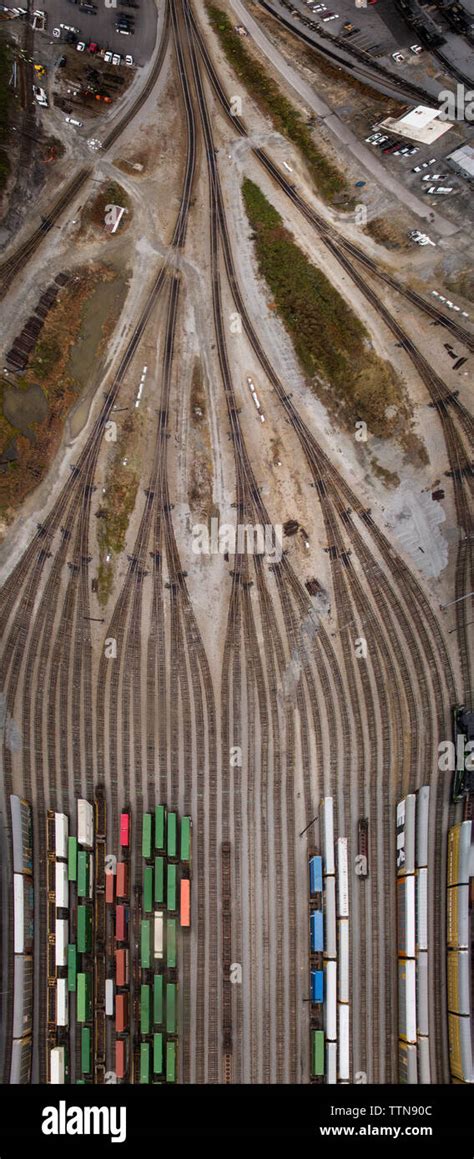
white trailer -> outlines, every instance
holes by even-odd
[[[68,1025],[69,1018],[68,1003],[67,978],[58,978],[56,984],[56,1025],[63,1027]]]
[[[397,886],[398,908],[398,955],[408,958],[414,958],[415,954],[415,876],[412,874],[398,878]]]
[[[336,1042],[326,1042],[326,1083],[334,1086],[337,1082],[337,1046]]]
[[[349,914],[349,898],[348,875],[348,849],[346,836],[337,839],[336,845],[337,849],[337,916],[340,918],[347,918]]]
[[[15,954],[23,954],[25,950],[24,923],[24,877],[20,874],[14,874],[14,950]]]
[[[420,868],[424,868],[428,866],[428,847],[430,786],[422,786],[418,791],[416,795],[416,865]]]
[[[349,1006],[345,1004],[338,1004],[338,1080],[342,1082],[348,1082],[350,1077],[349,1050]]]
[[[396,841],[397,875],[413,874],[415,869],[415,841],[416,837],[415,828],[416,802],[416,794],[411,794],[398,803],[396,811]]]
[[[324,990],[325,994],[324,1013],[325,1028],[326,1040],[335,1042],[337,1038],[337,965],[336,961],[327,961],[325,965],[325,985]]]
[[[57,967],[62,967],[67,965],[67,954],[68,938],[69,924],[67,920],[61,919],[56,919],[55,926],[55,962]]]
[[[64,1046],[56,1046],[51,1049],[50,1058],[50,1084],[54,1085],[63,1084],[65,1083],[65,1050]]]
[[[399,959],[398,965],[399,985],[399,1037],[409,1043],[416,1044],[416,965],[415,960],[408,959],[404,960]]]
[[[106,1015],[112,1017],[114,1014],[114,979],[106,979],[105,986],[105,1007]]]
[[[323,874],[331,876],[335,874],[334,847],[334,830],[333,797],[326,797],[321,800],[320,809],[320,829],[321,845],[323,860]]]
[[[159,911],[154,913],[154,955],[155,959],[163,959],[163,912]]]
[[[67,860],[68,850],[68,837],[69,833],[68,818],[65,814],[55,813],[55,854],[57,859],[63,860]]]
[[[338,970],[338,999],[340,1003],[349,1003],[349,922],[343,918],[338,921],[338,956],[337,960]]]
[[[93,807],[86,799],[79,799],[77,803],[77,822],[78,844],[88,849],[92,849],[94,841],[94,826]]]
[[[68,871],[67,862],[55,862],[55,903],[57,908],[62,909],[68,909],[69,905],[69,894]]]
[[[325,930],[324,956],[331,959],[335,959],[337,954],[336,935],[336,884],[335,877],[326,877],[324,881],[323,901]]]
[[[418,950],[425,951],[428,949],[428,885],[427,880],[428,870],[425,868],[421,868],[417,871],[416,882],[416,945]]]

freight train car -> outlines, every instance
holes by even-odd
[[[400,876],[397,883],[398,948],[399,957],[414,958],[415,954],[415,875]]]
[[[417,1084],[418,1080],[417,1073],[417,1049],[414,1044],[410,1044],[404,1041],[399,1041],[398,1048],[398,1075],[400,1084]]]
[[[153,1017],[154,1025],[161,1025],[163,1021],[164,986],[164,982],[163,975],[155,973],[153,981]]]
[[[163,1035],[160,1031],[153,1035],[153,1071],[155,1075],[161,1075],[163,1072],[164,1050]]]
[[[469,885],[471,836],[472,821],[467,820],[462,823],[451,827],[448,832],[448,886]]]
[[[452,1077],[466,1083],[474,1083],[474,1076],[471,1031],[470,1018],[454,1014],[448,1014],[448,1034],[450,1070]]]
[[[169,860],[176,860],[177,856],[177,814],[173,812],[169,812],[167,818],[167,855]]]
[[[454,1014],[466,1016],[470,1015],[470,974],[469,951],[457,949],[448,951],[447,960],[448,1011]]]
[[[68,851],[68,835],[69,825],[68,818],[65,814],[57,813],[54,814],[55,826],[55,855],[57,859],[63,860],[67,861]]]
[[[140,962],[142,969],[149,969],[151,964],[151,924],[150,920],[141,920],[140,925]]]
[[[165,897],[165,858],[162,856],[155,856],[154,897],[155,904],[160,906],[164,905]]]
[[[10,802],[12,832],[13,870],[15,874],[22,874],[31,875],[33,866],[33,836],[31,807],[29,802],[15,795],[10,795]]]
[[[25,1085],[30,1084],[31,1076],[32,1046],[32,1042],[31,1037],[24,1037],[12,1041],[10,1073],[10,1085]]]
[[[337,1037],[337,965],[336,961],[329,960],[325,963],[324,978],[325,998],[324,1015],[326,1039],[330,1041],[336,1041]]]
[[[130,817],[129,812],[123,811],[120,816],[120,844],[122,848],[128,848],[130,843]]]
[[[177,957],[176,944],[177,939],[176,934],[176,919],[172,918],[167,920],[166,925],[166,964],[168,969],[172,969],[176,968]]]
[[[165,848],[166,820],[166,808],[162,804],[155,807],[155,849],[159,852],[164,852]]]
[[[164,950],[163,941],[163,911],[159,911],[154,913],[154,959],[162,959]]]
[[[90,953],[92,949],[92,911],[88,905],[79,905],[77,911],[77,949],[79,953]]]
[[[92,850],[94,842],[94,813],[92,805],[86,799],[79,799],[77,802],[77,820],[78,844],[83,847]]]
[[[71,882],[76,882],[77,878],[77,868],[78,846],[77,838],[73,836],[68,836],[68,880]]]
[[[337,959],[338,975],[338,985],[339,1001],[345,1003],[349,1003],[349,924],[347,920],[341,919],[338,922],[338,955]]]
[[[323,887],[322,876],[322,858],[318,855],[314,854],[309,857],[309,890],[311,899],[316,899],[322,892]]]
[[[152,854],[152,813],[144,813],[142,821],[142,857],[146,860],[150,859]]]
[[[357,876],[365,878],[369,873],[369,823],[368,818],[360,818],[358,822],[358,849],[355,866],[355,871]]]
[[[54,1046],[50,1052],[50,1084],[55,1085],[61,1085],[65,1083],[66,1071],[66,1050],[64,1046]]]
[[[14,955],[14,980],[13,1029],[12,1033],[14,1040],[31,1035],[32,1029],[33,999],[33,960],[31,956],[21,955]]]
[[[320,1030],[311,1030],[311,1074],[313,1078],[322,1078],[324,1075],[324,1055],[325,1051],[324,1046],[324,1033]]]
[[[122,1080],[126,1077],[128,1066],[128,1040],[123,1038],[117,1038],[115,1044],[115,1070],[117,1077],[117,1079]]]
[[[190,816],[184,816],[181,821],[180,836],[180,861],[186,864],[191,862],[191,838],[192,822]]]
[[[416,846],[415,853],[416,867],[425,869],[428,865],[429,818],[430,786],[423,786],[417,791],[416,798]]]
[[[399,1009],[399,1038],[408,1043],[416,1044],[416,1028],[417,1024],[416,1005],[416,965],[414,959],[399,959],[398,966],[399,983],[398,987]]]
[[[310,947],[311,953],[322,953],[324,948],[323,912],[319,910],[315,910],[311,912],[310,919]]]
[[[324,876],[329,875],[335,875],[334,843],[334,830],[333,797],[326,797],[322,799],[320,807],[320,822],[321,844],[323,859],[323,866]]]
[[[454,707],[453,714],[453,738],[456,755],[452,794],[453,803],[462,800],[472,781],[474,770],[474,712],[468,710],[465,705]]]
[[[310,974],[311,996],[311,1004],[322,1004],[324,999],[324,987],[323,980],[324,976],[322,970],[312,969]]]
[[[175,983],[166,983],[166,1031],[168,1035],[175,1035],[177,1023],[176,1014],[176,1010],[177,988]]]
[[[153,866],[146,866],[144,870],[143,891],[143,912],[147,914],[151,914],[153,910]]]
[[[348,872],[348,859],[347,838],[343,837],[339,837],[336,842],[337,856],[337,918],[347,918],[349,915],[349,895]]]
[[[140,1043],[140,1065],[139,1080],[140,1084],[148,1084],[150,1081],[150,1043]]]
[[[176,865],[170,864],[167,870],[167,911],[173,913],[177,911],[177,869]]]
[[[191,923],[190,920],[190,880],[186,878],[181,880],[180,885],[180,925],[184,928],[189,928]]]
[[[350,1074],[350,1056],[349,1033],[349,1005],[338,1003],[338,1080],[341,1082],[349,1082]]]
[[[324,901],[325,935],[325,947],[324,949],[325,957],[335,959],[337,950],[336,941],[336,881],[334,876],[325,878],[324,885],[325,886],[323,895]]]
[[[92,1017],[92,978],[90,973],[80,971],[77,975],[77,1021],[80,1023],[89,1022]]]
[[[140,1033],[144,1036],[148,1036],[150,1032],[150,997],[151,989],[148,984],[142,984],[140,990]]]
[[[411,794],[398,803],[396,811],[396,840],[397,862],[397,875],[414,874],[415,866],[415,854],[416,832],[415,820],[416,810],[416,794]]]
[[[176,1082],[177,1054],[177,1044],[173,1041],[168,1041],[166,1045],[166,1082],[171,1084]]]
[[[34,921],[34,892],[31,880],[25,875],[15,873],[13,878],[14,888],[14,954],[31,954],[33,947]]]

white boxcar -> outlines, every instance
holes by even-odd
[[[154,956],[157,960],[163,958],[163,911],[157,911],[154,916]]]
[[[415,875],[401,877],[397,882],[398,916],[398,954],[408,958],[414,958],[415,954]]]
[[[418,1070],[418,1080],[420,1084],[425,1085],[431,1084],[430,1054],[429,1043],[429,1038],[425,1036],[418,1037],[417,1048]]]
[[[428,866],[428,844],[429,822],[429,810],[430,790],[429,786],[422,786],[418,791],[416,795],[416,866],[420,868]]]
[[[68,1014],[68,1003],[67,978],[58,978],[56,985],[56,1026],[67,1026],[69,1021]]]
[[[416,962],[416,1001],[417,1023],[417,1034],[428,1037],[429,1031],[428,985],[428,953],[422,952],[417,955]]]
[[[320,806],[320,828],[321,844],[323,860],[323,875],[335,875],[334,845],[334,830],[333,797],[326,797],[322,799]]]
[[[325,997],[324,1010],[325,1032],[327,1041],[336,1041],[337,1035],[337,963],[334,961],[326,961],[324,973],[325,973],[324,986]]]
[[[337,1042],[326,1042],[326,1083],[334,1086],[337,1082]]]
[[[25,950],[24,923],[24,877],[20,874],[14,874],[14,950],[15,954],[23,954]]]
[[[349,1059],[349,1006],[344,1004],[338,1004],[338,1080],[346,1082],[349,1081],[350,1074]]]
[[[94,828],[93,809],[91,804],[86,799],[79,799],[77,803],[77,821],[78,843],[85,848],[92,849],[94,840]]]
[[[114,1012],[114,979],[106,979],[105,986],[105,1008],[107,1016],[113,1016]]]
[[[413,874],[415,867],[415,841],[416,837],[415,828],[416,796],[411,794],[398,803],[396,811],[396,839],[397,871],[398,875]]]
[[[323,902],[325,931],[325,936],[324,955],[326,958],[335,959],[337,954],[336,939],[336,884],[335,877],[324,878]]]
[[[51,1049],[50,1058],[50,1084],[56,1085],[65,1083],[65,1050],[64,1046],[56,1046]]]
[[[63,862],[55,862],[55,903],[57,908],[68,909],[69,905],[69,893],[68,872],[67,863]]]
[[[340,918],[348,917],[349,913],[348,861],[347,838],[343,837],[337,839],[337,916]]]
[[[417,1049],[415,1045],[399,1041],[399,1053],[398,1060],[399,1084],[417,1084]]]
[[[399,991],[398,995],[399,1007],[399,1037],[409,1043],[416,1043],[416,965],[414,960],[398,960]]]
[[[67,920],[60,919],[56,919],[55,926],[55,962],[58,967],[67,966],[67,961],[68,931],[69,925]]]
[[[417,949],[423,951],[428,949],[428,883],[427,879],[428,871],[426,868],[421,868],[417,871],[416,880],[416,943]]]
[[[338,922],[338,956],[337,960],[338,972],[338,1000],[342,1003],[349,1003],[349,921],[341,918]]]
[[[69,831],[68,826],[68,817],[60,813],[55,813],[55,854],[57,859],[67,860],[68,847],[67,849]]]

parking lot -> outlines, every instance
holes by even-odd
[[[156,36],[157,11],[153,0],[132,0],[136,7],[129,6],[130,0],[118,2],[115,8],[106,7],[103,0],[92,0],[96,8],[95,13],[86,12],[73,0],[48,0],[43,10],[47,13],[47,23],[45,33],[37,35],[37,44],[44,35],[60,49],[65,39],[65,29],[61,29],[61,38],[53,38],[53,28],[60,28],[61,23],[77,30],[77,42],[97,43],[100,49],[104,48],[123,57],[128,54],[132,55],[135,66],[144,66],[152,54]],[[116,31],[117,18],[126,16],[130,18],[134,31],[133,35],[124,35]]]

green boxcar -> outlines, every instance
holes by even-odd
[[[143,902],[143,909],[145,913],[151,913],[153,910],[153,869],[150,865],[144,868]]]
[[[91,1074],[91,1028],[83,1026],[81,1030],[81,1068],[82,1074]]]
[[[166,1083],[175,1083],[176,1079],[176,1042],[167,1042],[166,1049]]]
[[[190,862],[191,854],[191,818],[187,816],[183,817],[181,822],[180,845],[180,858],[182,862]]]
[[[155,871],[154,886],[155,892],[154,894],[155,904],[160,905],[164,905],[164,874],[165,860],[163,856],[157,856],[155,859]]]
[[[177,867],[174,865],[168,865],[167,874],[167,910],[170,912],[176,912],[177,906],[176,902],[177,894]]]
[[[176,968],[176,919],[167,919],[166,928],[166,963],[168,968]]]
[[[140,1083],[150,1083],[150,1048],[149,1043],[140,1043]]]
[[[142,968],[146,969],[150,968],[151,962],[151,924],[150,920],[141,920],[141,937],[140,941],[141,949],[141,964]]]
[[[160,805],[155,808],[155,849],[159,851],[164,851],[165,847],[165,834],[166,812],[165,806]]]
[[[140,1031],[143,1036],[147,1036],[150,1032],[150,986],[142,984],[141,986],[140,999]]]
[[[168,858],[176,859],[177,854],[177,817],[176,813],[168,813],[167,822],[167,852]]]
[[[167,983],[166,988],[166,1028],[167,1034],[172,1035],[176,1034],[176,984],[172,983]]]
[[[90,1021],[92,1016],[92,998],[91,975],[88,973],[77,973],[77,1021],[81,1023]]]
[[[78,854],[77,863],[77,888],[78,896],[84,898],[89,898],[90,874],[90,854],[86,851],[80,850]]]
[[[154,995],[153,999],[154,1011],[154,1025],[161,1025],[163,1021],[163,975],[157,975],[154,976]]]
[[[142,830],[142,855],[146,860],[151,857],[152,849],[152,813],[146,813],[143,815]]]
[[[160,1032],[153,1035],[153,1070],[155,1074],[161,1074],[163,1069],[163,1034]]]
[[[89,906],[79,905],[77,912],[77,949],[79,953],[87,953],[91,952],[92,944],[92,910]]]
[[[68,839],[68,880],[75,882],[77,879],[77,853],[78,845],[76,837],[70,836]]]
[[[312,1074],[316,1077],[320,1077],[324,1075],[324,1032],[320,1030],[316,1031],[312,1031],[312,1048],[311,1052],[312,1056]]]
[[[68,992],[75,992],[77,984],[77,953],[76,946],[70,943],[67,948],[67,966],[68,988]]]

